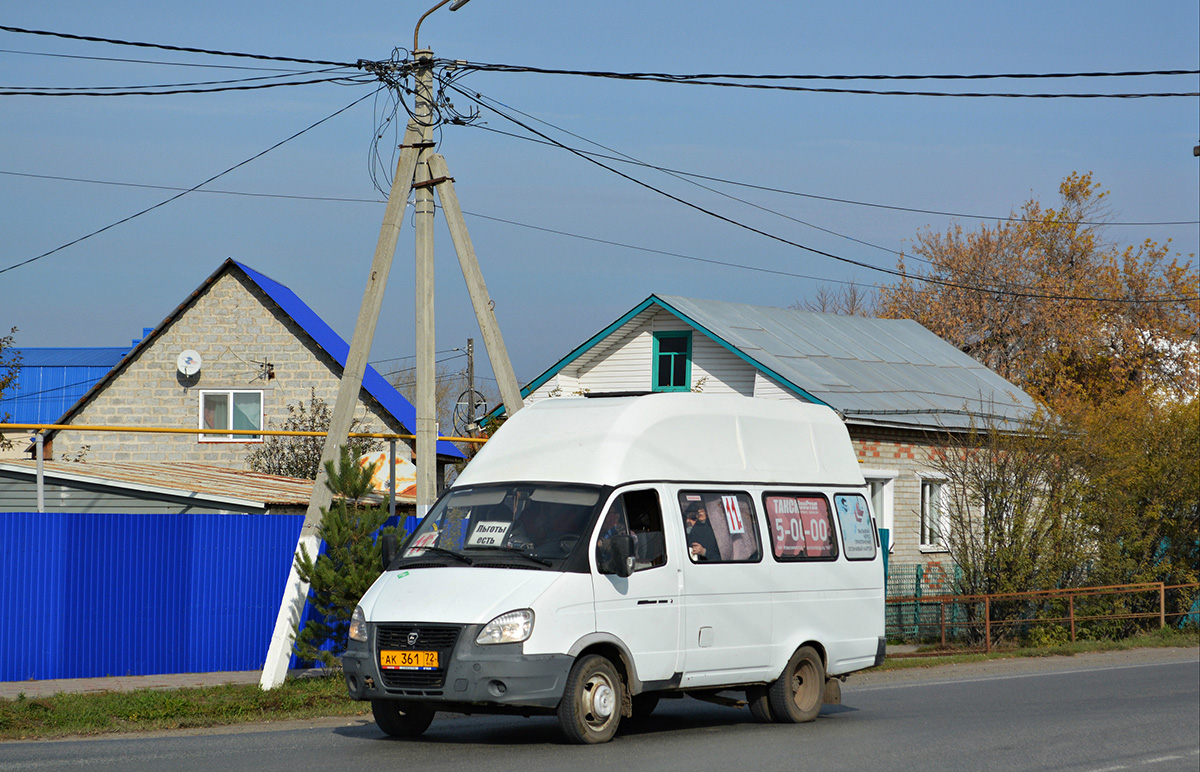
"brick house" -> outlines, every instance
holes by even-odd
[[[881,528],[889,531],[891,564],[922,564],[927,578],[945,574],[949,561],[940,535],[945,529],[945,515],[939,504],[941,484],[929,461],[931,451],[942,443],[947,433],[962,433],[982,419],[1018,422],[1036,410],[1032,397],[913,321],[864,318],[678,297],[652,295],[558,361],[522,390],[527,402],[564,395],[612,395],[684,390],[739,394],[765,399],[796,400],[828,405],[843,417],[871,489],[872,504]]]
[[[81,426],[168,427],[209,430],[202,434],[119,433],[67,430],[46,433],[45,458],[79,457],[85,462],[187,462],[245,469],[247,455],[263,438],[224,434],[220,430],[273,428],[288,416],[287,405],[308,404],[312,392],[332,408],[349,345],[290,289],[243,264],[228,259],[56,421]],[[415,408],[371,366],[367,366],[356,414],[367,431],[409,434],[415,425]],[[438,470],[463,458],[457,448],[448,442],[438,443]],[[397,443],[397,455],[412,458],[411,443]],[[198,360],[188,365],[180,361],[189,357]]]

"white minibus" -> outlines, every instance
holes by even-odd
[[[351,698],[371,701],[375,721],[389,736],[414,737],[425,731],[437,711],[555,715],[568,740],[584,744],[608,741],[622,720],[648,715],[662,698],[689,696],[748,707],[759,721],[811,722],[826,702],[840,702],[840,681],[851,672],[879,665],[884,655],[884,568],[863,476],[843,422],[827,407],[737,396],[684,392],[625,397],[547,399],[520,410],[500,428],[400,547],[384,544],[384,571],[355,609],[343,665]]]

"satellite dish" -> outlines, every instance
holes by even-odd
[[[201,356],[194,350],[188,349],[179,354],[177,361],[177,368],[180,373],[185,376],[190,376],[194,375],[200,371],[202,364]]]

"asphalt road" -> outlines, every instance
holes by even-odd
[[[0,770],[120,770],[130,772],[173,770],[423,770],[520,770],[707,770],[711,769],[784,770],[914,769],[929,770],[1130,770],[1152,772],[1200,769],[1200,650],[1173,649],[1006,661],[853,676],[844,688],[844,705],[825,707],[816,723],[798,726],[754,724],[748,712],[690,700],[664,701],[643,727],[624,731],[607,746],[581,747],[563,744],[553,718],[439,717],[421,740],[406,742],[386,739],[371,722],[347,719],[100,739],[0,744]]]

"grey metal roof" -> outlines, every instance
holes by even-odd
[[[741,358],[788,387],[843,412],[848,422],[961,429],[988,417],[1019,421],[1030,416],[1037,409],[1032,397],[914,321],[857,317],[655,294],[650,300],[705,332]]]

